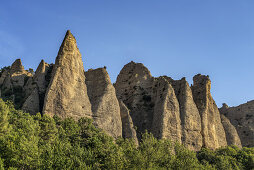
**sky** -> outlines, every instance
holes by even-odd
[[[79,49],[82,55],[85,70],[106,66],[112,81],[115,82],[117,76],[124,65],[131,61],[141,62],[150,70],[152,75],[156,77],[166,75],[176,80],[185,77],[192,85],[192,77],[199,73],[210,76],[212,83],[211,93],[219,108],[223,102],[231,106],[235,106],[254,99],[254,0],[249,0],[72,0],[0,0],[0,68],[11,64],[20,57],[25,69],[31,68],[36,69],[42,58],[48,63],[54,63],[60,46],[66,32],[69,28],[76,38]]]

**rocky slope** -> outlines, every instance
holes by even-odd
[[[56,115],[62,118],[72,117],[76,120],[82,117],[88,117],[93,119],[96,126],[115,138],[120,136],[132,139],[138,144],[142,134],[147,131],[152,133],[156,138],[166,138],[181,143],[192,150],[199,150],[203,147],[214,149],[228,145],[232,145],[254,147],[254,101],[235,107],[230,108],[225,105],[219,110],[210,92],[211,86],[211,82],[208,76],[200,75],[194,76],[191,88],[185,78],[176,81],[167,76],[153,77],[150,72],[143,64],[139,63],[131,62],[125,65],[118,76],[116,83],[112,85],[110,78],[105,68],[91,69],[84,71],[82,59],[74,37],[68,30],[56,58],[55,64],[47,64],[42,59],[35,73],[25,70],[20,59],[16,60],[11,67],[6,67],[0,71],[0,96],[5,100],[12,100],[17,108],[23,109],[31,114],[35,114],[39,112],[52,116]]]

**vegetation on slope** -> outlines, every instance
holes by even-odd
[[[179,144],[173,144],[168,140],[158,140],[148,133],[143,134],[142,140],[137,147],[133,141],[120,138],[115,141],[109,136],[102,131],[94,127],[91,119],[81,118],[77,123],[72,119],[61,120],[57,117],[51,118],[45,115],[41,116],[39,113],[34,116],[15,109],[10,102],[3,102],[0,98],[0,169],[94,169],[186,169],[254,169],[254,148],[246,148],[240,149],[234,146],[230,146],[213,151],[205,148],[196,153],[187,149]]]

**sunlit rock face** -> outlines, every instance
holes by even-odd
[[[214,149],[228,145],[236,145],[240,147],[254,147],[254,100],[235,107],[228,107],[225,103],[222,108],[218,109],[213,99],[210,91],[211,87],[211,82],[208,76],[197,74],[193,79],[193,84],[191,88],[185,78],[178,80],[174,80],[167,76],[153,77],[148,69],[141,63],[130,62],[123,67],[118,76],[116,82],[113,86],[105,66],[104,68],[90,69],[85,73],[81,56],[74,37],[68,30],[60,48],[54,64],[48,64],[42,59],[35,73],[31,70],[25,70],[20,59],[17,59],[11,66],[1,69],[0,74],[0,97],[4,99],[13,101],[16,108],[21,109],[31,114],[37,114],[38,112],[52,116],[56,115],[63,119],[69,117],[73,118],[77,120],[83,117],[92,118],[96,127],[101,129],[114,138],[121,137],[133,139],[136,144],[141,140],[142,133],[149,132],[159,139],[167,139],[181,143],[191,150],[197,151],[204,147]]]
[[[82,117],[92,117],[91,105],[87,93],[87,88],[85,83],[85,79],[84,70],[82,59],[74,37],[68,30],[67,32],[61,46],[53,68],[51,79],[46,93],[44,102],[43,113],[52,116],[56,115],[62,118],[71,117],[77,120]]]
[[[198,74],[198,75],[194,76],[193,81],[192,91],[194,100],[199,111],[201,119],[201,124],[202,130],[201,130],[203,142],[203,146],[208,148],[215,149],[227,145],[226,137],[225,132],[223,126],[221,122],[220,114],[216,104],[212,97],[210,92],[211,86],[211,82],[208,76],[206,76]]]
[[[50,64],[50,65],[44,62],[42,59],[38,67],[37,68],[34,76],[29,78],[27,82],[24,87],[25,93],[25,101],[22,107],[23,110],[30,113],[31,114],[35,114],[39,112],[41,113],[43,108],[45,95],[49,82],[51,74],[52,68],[53,68],[53,64]]]
[[[12,100],[16,107],[20,109],[23,104],[25,95],[24,86],[29,78],[33,76],[30,72],[25,70],[20,59],[18,59],[14,61],[14,62],[11,66],[3,70],[0,76],[0,81],[1,97],[6,100]]]
[[[220,112],[227,117],[232,124],[236,129],[241,141],[242,146],[245,147],[254,147],[254,100],[248,102],[235,107],[228,107],[225,103],[221,109],[220,107]]]
[[[103,130],[115,138],[123,136],[122,135],[122,125],[120,113],[120,109],[118,101],[116,96],[115,89],[111,82],[110,78],[105,68],[99,68],[97,69],[89,69],[86,73],[85,71],[87,90],[88,88],[88,94],[92,107],[93,117],[95,125]]]
[[[165,79],[168,80],[174,89],[177,98],[179,103],[180,113],[182,133],[182,134],[181,138],[183,146],[184,145],[192,150],[200,150],[202,146],[201,124],[201,118],[199,112],[195,103],[193,99],[193,97],[191,89],[188,83],[184,77],[180,80],[174,80],[170,77],[164,76]]]

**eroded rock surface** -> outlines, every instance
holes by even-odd
[[[160,77],[156,79],[156,81],[154,87],[155,92],[153,96],[155,103],[153,118],[152,131],[155,137],[159,138],[170,139],[174,141],[179,141],[177,142],[181,143],[181,124],[180,115],[179,104],[176,96],[175,95],[174,90],[167,80],[163,77]]]
[[[33,76],[30,72],[26,71],[23,66],[20,59],[17,59],[9,68],[5,69],[1,75],[0,81],[1,93],[1,97],[7,100],[12,100],[17,108],[21,108],[21,107],[24,102],[25,93],[24,90],[24,86],[29,78]]]
[[[153,133],[155,137],[160,138],[168,138],[172,140],[181,142],[181,131],[179,110],[179,106],[173,89],[169,83],[163,77],[159,78],[155,78],[151,75],[149,70],[141,63],[130,62],[123,68],[117,78],[115,85],[117,96],[127,107],[130,111],[130,115],[132,119],[134,124],[137,128],[137,134],[139,141],[141,138],[141,134],[145,132],[146,130]]]
[[[76,41],[73,35],[68,31],[67,31],[57,56],[55,64],[53,68],[51,80],[48,87],[45,98],[44,103],[43,113],[52,116],[56,115],[62,118],[71,117],[77,120],[82,117],[92,117],[91,105],[87,93],[87,88],[85,82],[84,68],[80,52],[76,45]]]
[[[201,131],[203,139],[203,146],[207,148],[215,149],[227,145],[226,137],[224,129],[222,125],[219,111],[216,104],[212,97],[210,92],[211,86],[211,82],[208,76],[206,76],[198,74],[199,75],[194,76],[193,80],[193,84],[194,83],[192,87],[193,97],[200,114],[201,118],[201,123],[202,131]]]
[[[227,117],[234,126],[236,129],[240,138],[242,146],[245,147],[254,147],[254,100],[253,100],[235,107],[228,107],[225,103],[221,109],[220,107],[220,112]]]
[[[44,60],[42,60],[37,68],[34,76],[29,78],[29,79],[24,87],[25,93],[25,98],[26,100],[22,107],[22,109],[30,113],[31,114],[35,114],[39,112],[42,112],[46,90],[49,83],[49,79],[46,77],[50,77],[52,68],[53,66],[52,64],[50,65],[44,62]],[[35,103],[32,102],[30,102],[34,100]],[[39,94],[34,94],[37,93]]]
[[[182,135],[181,139],[183,144],[187,147],[192,150],[200,150],[202,146],[201,124],[201,120],[199,112],[193,99],[191,88],[185,78],[183,78],[180,80],[173,80],[172,78],[164,76],[165,79],[168,80],[174,89],[176,95],[179,103],[180,110],[180,114],[182,130]]]
[[[130,111],[130,115],[132,118],[134,124],[137,128],[137,136],[140,140],[142,132],[143,134],[146,130],[151,132],[153,118],[154,106],[154,101],[152,101],[152,92],[153,94],[152,88],[154,80],[149,71],[143,64],[131,62],[124,66],[117,78],[115,85],[117,97],[124,102],[124,103]]]
[[[129,112],[129,110],[122,101],[119,101],[120,110],[122,125],[122,137],[124,138],[133,139],[136,144],[138,145],[138,141],[135,128],[133,124],[133,122]]]
[[[107,133],[116,138],[120,136],[122,136],[122,125],[120,113],[120,109],[118,101],[116,96],[115,89],[111,82],[110,78],[105,68],[100,68],[96,69],[89,69],[86,73],[85,71],[87,89],[88,91],[88,95],[92,106],[93,118],[96,126],[106,131]]]
[[[241,148],[242,147],[240,139],[237,132],[235,128],[231,123],[228,118],[223,115],[221,115],[221,121],[225,131],[227,141],[227,145],[235,145]]]

